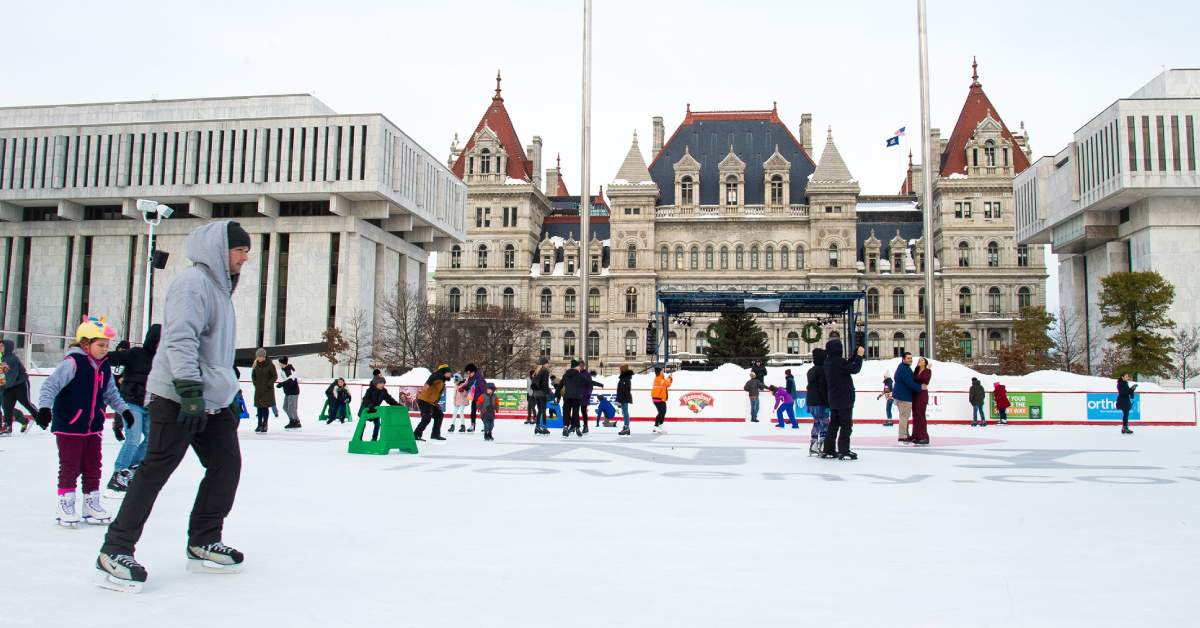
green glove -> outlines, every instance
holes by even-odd
[[[191,431],[202,431],[206,420],[204,409],[203,386],[202,382],[191,380],[174,380],[173,382],[176,394],[180,397],[180,412],[178,418],[178,422]]]

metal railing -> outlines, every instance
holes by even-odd
[[[655,207],[656,218],[707,218],[730,217],[778,217],[805,218],[809,216],[809,206],[804,204],[776,205],[758,205],[715,205],[681,206],[667,205]]]
[[[70,345],[74,342],[74,338],[66,336],[9,330],[0,330],[0,339],[12,341],[18,355],[27,369],[52,369],[62,361]]]

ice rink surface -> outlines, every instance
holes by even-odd
[[[1200,578],[1200,433],[1194,428],[1142,428],[1124,437],[1117,427],[990,426],[986,428],[932,426],[932,447],[897,447],[894,429],[871,424],[855,430],[856,462],[808,458],[808,428],[779,430],[770,424],[668,424],[668,435],[649,434],[649,425],[635,422],[633,438],[618,438],[614,428],[599,428],[583,438],[535,437],[518,421],[500,421],[491,444],[478,432],[424,444],[421,455],[360,456],[345,453],[350,427],[309,423],[303,432],[257,435],[241,425],[244,464],[240,492],[223,539],[247,555],[246,570],[238,575],[193,575],[184,569],[187,516],[202,470],[191,454],[161,494],[136,555],[151,575],[142,595],[109,592],[93,585],[93,566],[103,528],[60,529],[54,521],[57,460],[52,436],[39,430],[0,440],[0,486],[6,516],[0,519],[0,551],[8,575],[0,626],[240,627],[295,626],[545,627],[782,626],[1196,626],[1200,604],[1195,591]],[[118,444],[105,434],[105,482]]]

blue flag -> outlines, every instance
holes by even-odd
[[[901,139],[897,136],[893,136],[886,141],[886,147],[890,147],[899,145]]]

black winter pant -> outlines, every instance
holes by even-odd
[[[1130,410],[1127,408],[1122,408],[1122,421],[1123,429],[1127,430],[1129,422],[1129,414]]]
[[[422,400],[418,400],[417,403],[421,416],[421,420],[414,432],[415,438],[421,438],[426,427],[432,420],[433,425],[431,437],[441,437],[441,428],[444,415],[439,405],[435,404],[431,404]]]
[[[28,382],[3,389],[3,418],[10,426],[15,420],[23,423],[29,420],[24,417],[15,409],[18,402],[27,410],[31,417],[36,417],[37,413],[37,408],[33,405],[29,399],[29,393]]]
[[[109,527],[101,551],[132,554],[160,491],[191,447],[206,471],[200,483],[189,521],[188,545],[207,545],[221,540],[223,524],[233,505],[240,477],[241,459],[237,430],[238,420],[228,408],[209,417],[204,430],[193,434],[178,423],[179,404],[154,396],[148,406],[150,425],[147,454],[130,484],[117,516]]]
[[[844,454],[850,450],[850,441],[852,430],[852,422],[853,408],[830,408],[830,420],[827,434],[824,444],[824,453],[831,454]]]
[[[532,397],[530,401],[534,420],[536,421],[536,425],[540,427],[545,427],[547,407],[547,398],[543,397]]]
[[[581,401],[577,399],[563,399],[564,429],[568,429],[572,430],[580,428],[580,421]]]
[[[665,417],[667,410],[667,405],[665,401],[659,401],[655,400],[653,403],[657,411],[654,425],[657,427],[662,425],[665,421]]]

